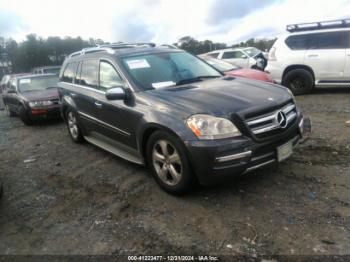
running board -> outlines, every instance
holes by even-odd
[[[137,164],[144,165],[144,161],[143,159],[132,154],[126,151],[115,147],[97,138],[90,136],[84,136],[85,139],[90,143],[100,148],[126,160]]]

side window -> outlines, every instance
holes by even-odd
[[[74,62],[67,64],[67,65],[64,71],[60,80],[60,81],[69,83],[73,83],[74,78],[76,70],[76,63]]]
[[[312,34],[313,36],[313,40],[310,49],[343,49],[347,48],[348,44],[348,36],[347,32],[325,32],[327,33]]]
[[[100,84],[100,89],[103,90],[109,89],[117,86],[121,86],[122,84],[122,80],[117,72],[111,64],[107,62],[103,61],[101,61],[100,66],[99,76]]]
[[[211,53],[207,55],[214,58],[217,58],[219,54],[218,52],[216,53]]]
[[[97,79],[98,67],[98,61],[96,60],[84,60],[81,67],[81,71],[80,84],[83,85],[90,87],[96,88],[98,83]]]
[[[225,51],[222,57],[222,59],[230,59],[241,58],[243,58],[241,57],[245,55],[240,51],[227,51],[226,53]]]

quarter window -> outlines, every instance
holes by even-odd
[[[346,32],[329,32],[325,33],[313,34],[313,40],[310,49],[343,49],[347,48],[348,44],[348,33]]]
[[[83,85],[90,87],[96,88],[98,83],[97,79],[98,65],[98,61],[96,60],[85,60],[84,62],[83,60],[81,71],[80,84]]]
[[[117,86],[121,86],[122,84],[122,80],[117,72],[111,64],[107,62],[103,61],[101,61],[100,66],[100,73],[99,77],[100,81],[100,89],[104,90],[112,88]]]
[[[69,83],[73,83],[73,80],[75,75],[76,69],[76,62],[72,63],[67,64],[67,65],[64,71],[60,80],[60,81]]]

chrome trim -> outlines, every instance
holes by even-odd
[[[279,128],[280,126],[277,119],[278,119],[278,115],[282,112],[285,114],[286,118],[286,127],[296,116],[297,118],[297,113],[291,111],[296,110],[296,108],[295,104],[291,104],[288,104],[282,108],[275,111],[264,117],[256,119],[249,121],[246,122],[249,127],[256,124],[263,123],[268,121],[272,121],[272,123],[267,123],[266,125],[254,128],[251,129],[254,134],[258,134],[270,131]]]
[[[275,152],[271,152],[269,153],[255,157],[254,156],[251,160],[251,162],[257,161],[261,159],[265,158],[269,156],[271,156],[275,154]]]
[[[72,86],[81,88],[86,89],[90,91],[92,91],[105,95],[105,92],[94,88],[88,87],[81,85],[73,83],[61,82],[58,83],[62,83],[67,84]]]
[[[115,130],[118,132],[123,134],[127,136],[130,136],[131,134],[125,131],[111,125],[105,122],[98,119],[87,114],[80,111],[78,111],[78,114],[84,117],[99,123],[100,124],[105,125],[105,126]]]
[[[276,161],[276,159],[273,159],[268,161],[257,165],[246,169],[244,173],[246,173],[252,171],[261,167],[272,163]]]
[[[227,161],[234,160],[250,156],[252,153],[252,151],[248,151],[244,152],[232,155],[229,155],[221,157],[216,157],[215,160],[217,162],[223,162]]]

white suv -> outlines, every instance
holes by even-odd
[[[233,48],[220,50],[216,50],[205,54],[214,58],[220,59],[243,68],[264,69],[266,65],[266,59],[262,51],[256,48],[252,47],[248,47],[244,48]]]
[[[296,95],[308,93],[315,87],[319,87],[324,86],[328,87],[341,86],[350,86],[350,20],[339,20],[335,21],[330,21],[307,24],[287,25],[287,33],[279,37],[274,44],[269,53],[268,64],[264,71],[269,72],[274,80],[279,83],[288,87]]]

